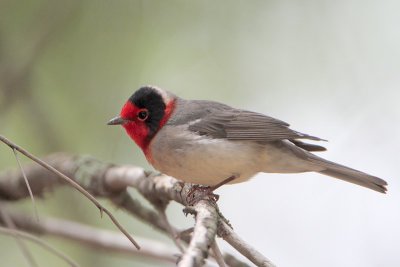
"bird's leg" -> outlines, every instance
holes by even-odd
[[[223,185],[228,183],[235,179],[238,176],[234,175],[233,175],[213,186],[209,186],[193,185],[187,196],[186,202],[190,205],[192,205],[196,203],[201,199],[202,199],[207,196],[209,200],[214,201],[212,202],[217,202],[219,198],[219,195],[213,193],[213,191],[217,189]],[[195,194],[198,193],[200,194]]]
[[[213,186],[209,187],[210,192],[212,192],[217,189],[223,185],[228,183],[232,181],[238,177],[235,175],[233,175],[231,176],[217,184]]]

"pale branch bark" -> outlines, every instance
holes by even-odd
[[[216,207],[206,200],[201,200],[196,203],[190,212],[187,208],[186,210],[191,213],[194,213],[196,221],[191,240],[189,246],[183,255],[178,265],[179,267],[190,266],[203,266],[205,258],[207,258],[209,249],[214,242],[217,229],[218,219],[218,215]]]
[[[161,243],[142,238],[137,238],[138,242],[142,245],[140,250],[135,249],[129,241],[120,233],[107,230],[98,229],[93,227],[71,221],[45,217],[41,216],[40,223],[27,216],[20,213],[7,211],[6,213],[16,226],[19,229],[33,233],[37,235],[42,235],[58,237],[62,238],[95,248],[96,249],[101,249],[108,252],[118,253],[133,257],[142,257],[159,260],[165,262],[175,263],[177,260],[177,255],[179,251]],[[0,225],[5,224],[5,221],[0,220]]]
[[[140,168],[132,166],[118,166],[101,162],[93,158],[85,156],[74,156],[63,154],[54,154],[47,157],[45,161],[71,178],[95,196],[108,198],[119,207],[125,209],[142,220],[163,232],[168,232],[168,227],[156,211],[145,207],[127,193],[127,187],[134,187],[159,210],[164,209],[170,201],[175,201],[187,207],[188,196],[193,184],[184,183],[165,175],[147,172]],[[212,244],[216,229],[209,225],[216,224],[218,229],[217,233],[242,254],[258,266],[274,266],[271,262],[236,235],[221,216],[217,206],[205,200],[197,203],[194,208],[198,214],[208,213],[212,215],[216,212],[217,216],[204,216],[213,220],[212,224],[203,224],[209,220],[200,220],[199,214],[196,219],[196,228],[206,230],[202,233],[208,237],[201,242],[189,243],[190,251],[203,251]],[[0,199],[7,200],[16,200],[28,197],[28,192],[24,183],[21,173],[17,171],[0,172]],[[33,193],[37,196],[54,187],[65,183],[53,174],[35,165],[28,164],[23,167],[29,179]],[[193,236],[197,236],[199,230],[194,229]],[[204,261],[199,258],[195,261],[199,264]],[[207,253],[200,256],[205,258]],[[174,229],[175,233],[181,231]],[[197,205],[203,205],[199,209]]]

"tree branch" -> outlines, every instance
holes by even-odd
[[[208,251],[214,241],[217,230],[218,214],[215,206],[210,204],[207,200],[201,200],[196,203],[192,209],[187,208],[186,211],[195,214],[196,221],[191,240],[189,246],[183,255],[180,262],[179,262],[178,266],[182,267],[187,266],[204,266],[204,259],[207,258]]]
[[[186,199],[193,184],[184,183],[165,175],[147,172],[140,168],[133,166],[118,166],[101,162],[88,156],[74,156],[63,154],[52,154],[45,159],[48,163],[73,179],[95,196],[108,198],[119,207],[124,209],[164,233],[168,233],[168,227],[157,212],[141,205],[138,201],[133,199],[127,192],[127,187],[134,187],[159,210],[166,207],[170,201],[175,201],[187,207]],[[201,200],[193,207],[196,212],[196,225],[188,248],[181,260],[186,262],[189,254],[197,257],[194,266],[201,266],[210,246],[214,241],[215,231],[230,244],[257,266],[274,266],[267,258],[253,248],[237,235],[220,216],[217,205],[211,205],[207,200]],[[28,196],[28,192],[24,184],[22,174],[17,171],[0,172],[0,199],[9,200],[17,200]],[[23,166],[28,177],[34,194],[38,195],[53,187],[64,183],[53,174],[32,164]],[[201,243],[193,241],[202,239]],[[175,233],[181,231],[174,229]]]
[[[40,223],[27,216],[20,213],[10,212],[5,212],[19,229],[40,235],[47,235],[59,237],[80,243],[98,249],[102,249],[109,252],[119,253],[135,257],[136,256],[145,257],[162,261],[175,263],[177,259],[175,255],[179,252],[173,249],[169,246],[143,238],[137,238],[141,245],[141,249],[139,250],[134,249],[129,241],[122,234],[111,231],[99,229],[82,224],[70,221],[51,218],[41,218]],[[0,220],[0,224],[4,225],[4,221]]]

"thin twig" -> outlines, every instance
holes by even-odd
[[[101,214],[105,212],[114,224],[131,242],[138,250],[140,247],[134,239],[130,235],[126,230],[117,220],[112,214],[111,212],[98,202],[96,198],[94,197],[87,191],[72,179],[60,172],[56,169],[45,162],[41,160],[24,149],[15,144],[0,134],[0,141],[8,145],[13,151],[16,150],[23,154],[37,163],[43,167],[54,173],[59,177],[66,181],[81,193],[87,198],[99,209]]]
[[[14,236],[16,235],[20,237],[31,241],[41,246],[53,254],[64,260],[66,262],[71,266],[74,267],[80,267],[77,263],[60,251],[49,245],[42,240],[33,235],[32,235],[28,233],[13,229],[10,229],[3,227],[0,226],[0,233],[2,234]]]
[[[33,194],[27,177],[19,159],[17,151],[13,148],[12,150],[15,156],[15,158],[17,162],[22,174],[26,185],[30,196],[33,208],[37,221],[39,221],[39,217]]]

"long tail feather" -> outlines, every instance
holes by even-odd
[[[382,179],[365,173],[342,165],[332,162],[317,157],[311,160],[326,168],[325,170],[319,171],[320,173],[349,182],[383,193],[386,193],[387,189],[387,182]]]

